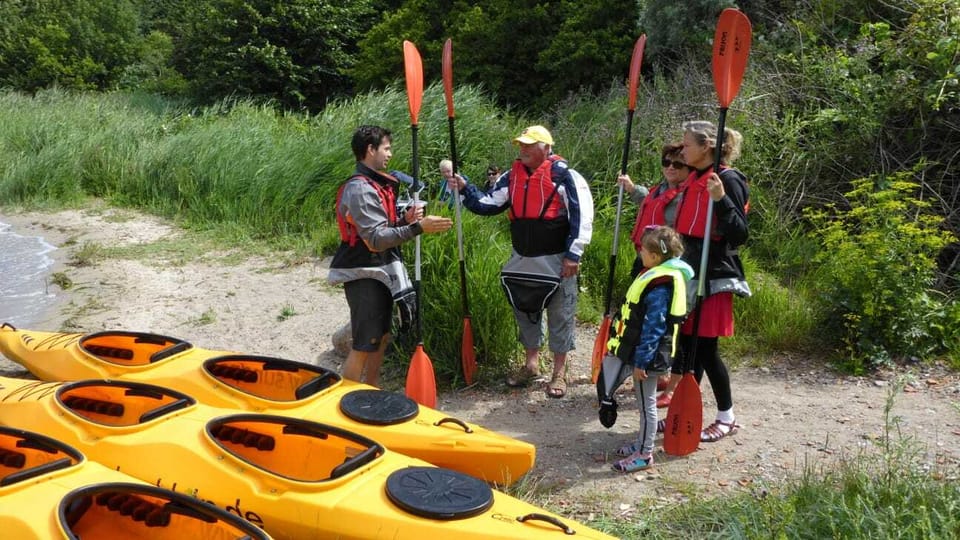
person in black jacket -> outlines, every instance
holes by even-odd
[[[705,279],[704,299],[698,307],[699,315],[691,312],[682,329],[682,350],[687,353],[692,350],[696,339],[695,356],[687,359],[688,366],[691,361],[698,382],[705,371],[713,389],[718,409],[716,420],[701,432],[701,442],[714,442],[734,433],[738,427],[735,420],[729,374],[719,354],[717,338],[734,335],[733,296],[751,296],[737,248],[745,242],[748,236],[747,213],[749,193],[745,175],[728,165],[740,155],[741,133],[725,128],[720,171],[714,170],[717,127],[708,121],[690,121],[683,125],[683,160],[692,170],[683,187],[682,198],[677,209],[675,227],[685,241],[683,259],[696,270],[694,285]],[[710,200],[714,203],[706,276],[700,275],[707,211]],[[693,327],[699,318],[698,328]]]

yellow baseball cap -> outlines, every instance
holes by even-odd
[[[549,131],[544,127],[540,125],[534,125],[523,130],[520,135],[513,140],[515,144],[520,143],[527,144],[531,144],[539,142],[547,144],[552,146],[554,143],[553,139]]]

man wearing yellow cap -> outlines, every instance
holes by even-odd
[[[545,391],[549,397],[562,398],[566,391],[565,369],[567,353],[574,349],[574,322],[577,298],[577,278],[581,257],[592,235],[593,202],[586,180],[552,151],[554,139],[544,126],[536,125],[525,129],[512,141],[519,147],[519,157],[487,193],[469,184],[459,175],[449,180],[450,186],[459,188],[465,207],[476,214],[491,215],[509,211],[513,253],[501,271],[501,282],[514,311],[519,329],[519,338],[526,351],[525,365],[507,381],[510,386],[524,386],[539,376],[539,353],[544,341],[543,310],[547,311],[548,346],[554,357],[553,373]]]

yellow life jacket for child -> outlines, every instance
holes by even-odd
[[[633,356],[634,350],[639,342],[645,313],[641,302],[646,293],[657,285],[668,284],[672,286],[672,298],[667,319],[667,329],[658,348],[657,355],[647,368],[648,371],[665,371],[669,369],[676,354],[676,345],[680,327],[687,314],[686,286],[683,274],[678,270],[663,265],[659,265],[646,271],[637,277],[628,289],[625,300],[614,323],[611,327],[611,336],[607,343],[608,351],[629,365],[633,365]]]

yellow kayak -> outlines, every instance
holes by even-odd
[[[27,540],[97,539],[102,540],[173,540],[196,539],[225,540],[269,540],[269,536],[254,525],[236,516],[193,498],[144,483],[94,462],[87,461],[81,452],[61,442],[36,433],[12,428],[0,427],[0,534],[4,538]]]
[[[422,406],[403,395],[347,380],[327,369],[290,360],[198,348],[180,339],[149,333],[114,331],[85,334],[18,330],[6,323],[0,326],[0,352],[9,359],[21,364],[42,380],[59,381],[104,378],[144,382],[168,387],[185,393],[207,405],[301,418],[341,427],[373,439],[395,451],[499,485],[511,485],[532,467],[535,459],[535,447],[531,444],[446,415],[434,409]]]
[[[146,482],[193,496],[239,515],[279,539],[308,539],[312,538],[418,540],[426,538],[489,539],[559,539],[575,533],[579,539],[612,538],[497,491],[479,479],[391,451],[369,439],[343,429],[301,419],[220,409],[203,405],[175,390],[131,381],[88,380],[65,383],[40,382],[0,377],[0,424],[34,429],[76,447],[91,459]]]

